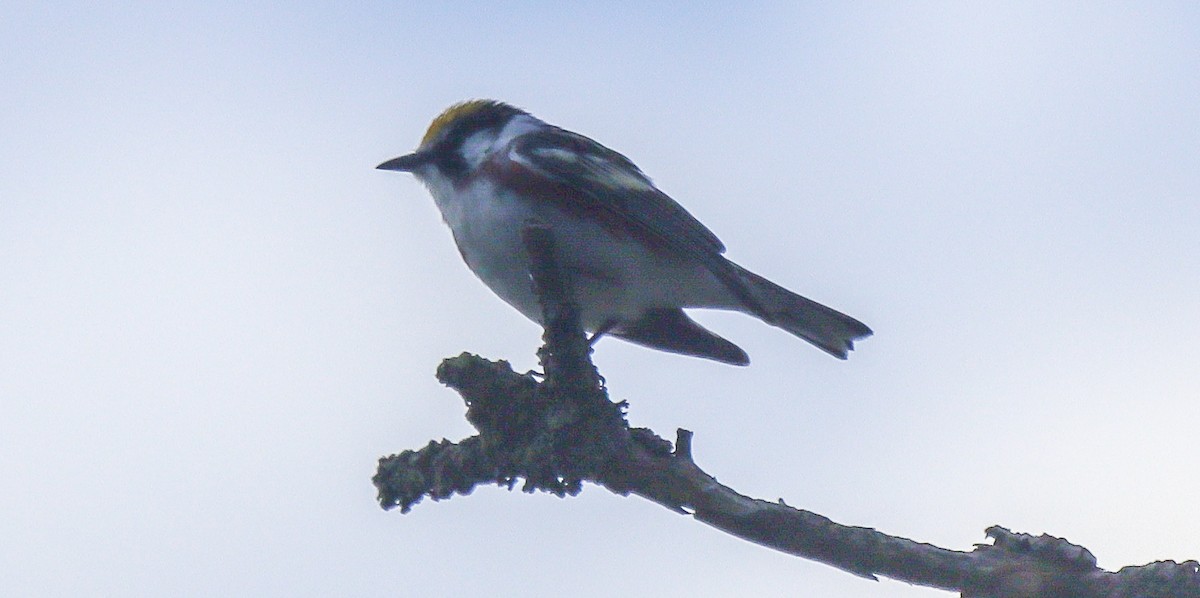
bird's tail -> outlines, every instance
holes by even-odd
[[[807,341],[835,357],[846,360],[848,351],[853,350],[853,341],[869,336],[874,332],[861,322],[849,316],[792,292],[752,272],[734,264],[758,304],[751,307],[757,317]]]

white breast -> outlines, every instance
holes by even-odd
[[[713,275],[700,265],[666,259],[628,238],[617,238],[597,224],[571,217],[549,206],[534,206],[524,199],[482,183],[449,194],[430,188],[466,264],[496,294],[530,319],[541,322],[541,310],[532,291],[521,233],[531,220],[548,225],[554,233],[561,263],[571,269],[585,328],[593,332],[611,320],[623,321],[635,319],[646,309],[653,307],[732,307],[737,303]]]

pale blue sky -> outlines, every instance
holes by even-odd
[[[748,3],[745,8],[442,3],[83,6],[9,2],[0,13],[0,367],[1,595],[98,596],[549,594],[569,590],[584,596],[949,596],[889,581],[877,584],[733,539],[647,502],[592,488],[571,500],[485,489],[403,515],[379,511],[369,479],[379,456],[470,433],[457,398],[432,378],[439,359],[467,350],[532,368],[540,330],[493,296],[463,265],[426,192],[409,177],[372,170],[376,163],[414,148],[430,119],[451,102],[477,96],[507,100],[622,151],[725,241],[731,258],[790,288],[861,318],[877,332],[843,363],[776,329],[734,313],[697,316],[748,351],[754,363],[741,369],[604,340],[595,355],[615,398],[629,400],[631,421],[669,435],[679,425],[694,430],[698,463],[742,492],[950,548],[969,549],[990,525],[1064,536],[1091,549],[1108,569],[1155,560],[1199,558],[1197,423],[1200,419],[1200,107],[1200,11],[1194,3]]]

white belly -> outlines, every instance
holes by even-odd
[[[584,327],[591,332],[612,321],[634,320],[647,309],[657,307],[694,307],[735,308],[737,303],[723,285],[705,267],[690,259],[673,259],[654,252],[631,239],[614,237],[597,224],[571,217],[551,207],[533,205],[512,195],[498,197],[488,188],[478,185],[464,193],[455,193],[456,201],[451,201],[437,189],[431,189],[444,219],[451,229],[461,254],[471,270],[501,298],[534,321],[541,322],[541,312],[531,287],[521,232],[530,220],[542,222],[553,231],[560,262],[572,272],[576,296],[581,308]]]

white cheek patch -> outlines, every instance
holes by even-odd
[[[481,131],[470,136],[463,142],[459,150],[460,153],[471,169],[477,168],[487,157],[496,140],[495,135],[487,131]]]
[[[495,151],[508,145],[516,137],[535,130],[545,124],[529,115],[521,115],[514,118],[498,132],[491,130],[479,131],[466,138],[458,150],[460,154],[471,170],[477,168]]]

